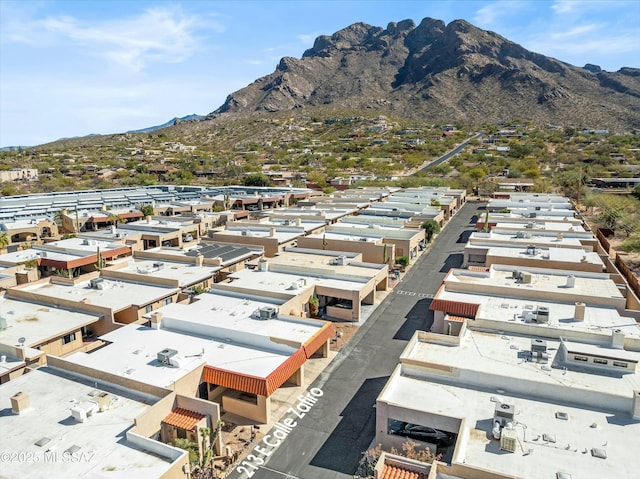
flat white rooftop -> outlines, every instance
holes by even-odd
[[[268,259],[269,267],[281,267],[285,269],[288,267],[301,268],[327,275],[360,276],[366,278],[370,278],[376,275],[380,271],[384,269],[386,265],[375,263],[363,263],[360,261],[354,261],[351,256],[361,257],[360,253],[347,253],[338,251],[322,250],[315,250],[299,248],[287,248],[277,256]],[[347,256],[346,265],[340,265],[336,259],[341,256]]]
[[[183,263],[178,261],[152,260],[139,260],[128,260],[126,268],[118,269],[118,271],[143,275],[153,277],[173,280],[177,280],[180,287],[182,288],[199,283],[215,275],[221,268],[220,266],[213,266],[207,265],[199,266],[193,263]],[[186,258],[183,254],[183,258],[189,260],[192,258]]]
[[[85,302],[109,308],[116,312],[134,305],[140,306],[150,304],[180,291],[180,289],[137,282],[132,282],[101,278],[102,289],[95,289],[90,286],[90,280],[71,285],[53,282],[43,283],[33,283],[21,289],[53,298],[60,298],[80,302]]]
[[[277,238],[279,244],[290,242],[299,237],[304,235],[305,232],[303,228],[290,227],[286,228],[278,227],[274,227],[276,231],[271,231],[271,228],[267,227],[262,227],[249,226],[245,227],[239,226],[234,226],[232,227],[227,227],[226,229],[217,231],[214,233],[229,236],[242,236],[260,238]]]
[[[293,346],[297,344],[299,348],[325,326],[326,322],[303,318],[287,317],[287,311],[278,311],[280,316],[269,320],[259,319],[259,309],[266,307],[279,307],[276,303],[225,294],[219,291],[212,291],[197,296],[197,300],[189,304],[175,304],[168,305],[159,310],[163,314],[162,325],[165,329],[217,338],[229,338],[236,343],[258,348],[273,349],[283,339]]]
[[[495,258],[503,257],[506,258],[520,258],[527,261],[538,260],[541,262],[539,267],[544,268],[544,261],[551,261],[571,263],[586,263],[600,266],[604,269],[604,264],[597,252],[585,252],[585,250],[561,248],[541,248],[537,247],[531,250],[523,244],[514,247],[498,246],[491,246],[486,254]]]
[[[417,341],[402,354],[401,359],[409,359],[416,368],[416,374],[420,374],[420,365],[427,364],[450,368],[455,372],[451,380],[458,385],[483,389],[501,389],[531,397],[547,398],[562,395],[566,400],[596,408],[631,403],[632,393],[640,387],[640,373],[633,371],[598,370],[572,365],[568,367],[557,354],[561,340],[545,338],[549,356],[548,364],[528,361],[522,354],[531,350],[531,336],[503,332],[487,332],[468,328],[458,347],[432,342]],[[613,349],[608,342],[579,343],[573,340],[572,345],[580,344],[582,350],[608,357],[618,356],[636,360],[640,359],[640,352]],[[431,377],[435,377],[443,373],[435,367],[431,373],[424,373]],[[611,404],[601,404],[602,398],[610,398]],[[409,371],[413,365],[405,365]]]
[[[379,401],[427,413],[457,418],[466,418],[465,434],[459,436],[456,448],[462,452],[458,460],[468,466],[525,479],[555,479],[558,472],[569,473],[573,479],[588,478],[637,478],[637,452],[640,447],[640,422],[632,420],[630,416],[606,411],[606,403],[595,409],[587,409],[560,402],[526,399],[520,396],[510,396],[508,392],[484,391],[434,380],[428,381],[401,374],[398,368],[379,397]],[[516,452],[512,453],[500,450],[500,441],[493,439],[491,432],[496,403],[491,401],[497,397],[504,402],[515,405],[515,431],[518,439]],[[606,451],[606,460],[591,456],[591,449],[602,449]],[[556,419],[556,412],[567,413],[568,420]]]
[[[265,271],[243,269],[228,275],[233,281],[228,285],[234,288],[241,288],[255,291],[258,295],[260,291],[266,291],[289,295],[293,297],[298,295],[303,291],[314,286],[321,286],[346,291],[359,291],[366,286],[368,279],[363,279],[358,282],[355,278],[350,280],[306,274],[304,272],[294,273],[285,273],[270,271]],[[227,283],[220,283],[215,286],[224,288]]]
[[[559,247],[564,248],[571,248],[582,249],[583,245],[577,237],[566,237],[564,236],[560,239],[552,235],[542,235],[534,234],[529,237],[518,237],[514,232],[502,233],[493,230],[490,232],[474,232],[470,235],[468,244],[480,246],[492,246],[496,244],[508,244],[521,245],[525,246],[529,244],[533,244],[537,246],[545,246],[549,248]]]
[[[629,337],[640,338],[640,327],[634,318],[622,316],[615,308],[586,306],[583,321],[574,320],[575,306],[572,302],[563,303],[521,298],[514,298],[458,293],[453,293],[442,296],[443,299],[465,302],[469,302],[481,305],[476,316],[477,320],[486,320],[509,323],[516,325],[530,325],[541,329],[545,328],[554,330],[559,334],[566,334],[570,336],[572,331],[595,333],[607,336],[615,329],[620,329]],[[549,323],[537,324],[529,322],[524,316],[525,311],[531,311],[541,306],[547,307],[549,311]]]
[[[346,241],[359,241],[380,244],[385,236],[381,235],[375,236],[359,234],[360,230],[358,229],[353,229],[353,232],[343,231],[338,232],[329,230],[321,234],[312,234],[308,235],[309,238],[320,239],[330,239]]]
[[[126,440],[125,432],[134,425],[134,419],[146,410],[153,399],[143,397],[131,391],[124,391],[99,382],[85,382],[57,369],[47,367],[35,370],[0,386],[0,392],[2,432],[0,436],[0,449],[5,453],[15,453],[15,457],[32,458],[21,461],[3,461],[1,477],[42,477],[63,479],[85,477],[101,478],[160,477],[172,466],[170,460],[142,450]],[[111,397],[111,406],[103,412],[96,412],[83,423],[76,422],[71,416],[70,407],[91,401],[100,392],[107,392]],[[19,392],[29,395],[30,409],[18,415],[11,412],[10,397]],[[78,448],[73,457],[78,460],[65,459],[64,453],[74,446]],[[45,438],[49,441],[41,446],[35,444]]]
[[[65,360],[155,386],[167,388],[190,372],[205,364],[239,374],[265,378],[283,364],[298,348],[265,338],[260,348],[246,343],[239,334],[234,335],[231,330],[202,327],[206,325],[206,317],[191,322],[188,333],[183,321],[167,321],[168,328],[179,326],[181,331],[163,328],[156,330],[148,327],[131,324],[100,337],[111,344],[89,354],[80,352],[67,356]],[[179,367],[164,365],[157,360],[157,353],[167,348],[178,351]],[[210,333],[217,336],[204,335]]]
[[[462,290],[455,284],[477,285],[477,288],[470,288],[466,290],[480,293],[488,291],[487,287],[498,287],[502,289],[504,296],[517,296],[530,293],[521,293],[517,291],[535,291],[539,293],[549,293],[566,296],[568,301],[573,296],[587,296],[593,298],[601,298],[622,300],[624,305],[624,297],[614,282],[610,279],[608,274],[553,270],[540,268],[520,267],[501,265],[493,265],[488,273],[481,273],[464,270],[451,270],[444,280],[446,285],[452,284],[451,290]],[[531,273],[531,283],[523,283],[513,278],[513,270]],[[574,278],[574,286],[569,286],[569,275]]]
[[[0,316],[6,320],[7,328],[0,331],[0,343],[15,346],[19,345],[18,338],[25,338],[24,345],[32,347],[46,342],[51,339],[59,337],[89,325],[99,320],[100,316],[71,310],[11,299],[6,297],[0,297]]]
[[[585,232],[584,228],[580,225],[572,224],[571,222],[553,221],[538,221],[532,222],[533,226],[530,228],[525,228],[521,223],[517,223],[505,221],[497,221],[495,228],[502,229],[521,230],[526,229],[535,232],[539,230],[543,230],[557,232]]]
[[[0,255],[0,262],[12,265],[16,265],[23,262],[40,258],[40,256],[36,250],[30,248],[26,250],[20,250],[18,251],[5,253]]]

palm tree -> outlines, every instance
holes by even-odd
[[[11,242],[10,237],[7,231],[1,231],[0,234],[0,250],[5,250],[7,247]]]

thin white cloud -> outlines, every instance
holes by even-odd
[[[18,25],[12,23],[5,37],[11,40],[25,42],[35,46],[39,43],[46,46],[53,39],[59,42],[68,42],[81,49],[86,54],[99,56],[115,64],[133,71],[140,71],[148,64],[153,62],[168,63],[179,63],[189,58],[198,47],[200,42],[198,33],[205,25],[209,31],[222,32],[224,27],[217,22],[209,20],[205,22],[200,18],[188,14],[176,7],[149,8],[137,16],[99,22],[87,22],[71,16],[63,16],[49,17]]]
[[[577,26],[566,31],[558,32],[553,32],[549,34],[549,37],[555,40],[566,39],[573,37],[582,36],[590,32],[601,29],[604,25],[593,23],[589,24]]]
[[[301,43],[308,44],[312,44],[319,35],[316,33],[312,33],[308,34],[301,34],[296,37]]]
[[[557,0],[551,7],[554,12],[558,14],[562,14],[569,13],[577,7],[580,2],[573,0],[574,1],[562,0]]]
[[[534,39],[527,43],[527,48],[550,55],[565,61],[574,62],[577,56],[584,58],[587,54],[591,59],[597,56],[604,57],[610,56],[612,52],[619,54],[638,52],[638,38],[634,33],[626,32],[621,32],[615,35],[608,36],[604,42],[599,35],[584,38],[579,41],[563,42],[559,42],[552,36]]]
[[[510,0],[500,0],[488,4],[478,9],[472,19],[472,23],[483,28],[494,27],[500,19],[510,16],[510,15],[527,7],[527,3],[522,1]]]
[[[552,4],[551,8],[557,15],[576,14],[583,13],[583,12],[603,9],[608,10],[612,8],[624,8],[624,5],[631,2],[627,2],[618,0],[615,3],[610,0],[557,0]]]

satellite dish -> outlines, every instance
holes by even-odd
[[[26,340],[26,338],[24,337],[20,337],[18,340],[19,343],[21,347],[25,345],[24,344]]]

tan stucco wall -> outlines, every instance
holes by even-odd
[[[299,248],[324,249],[334,251],[338,251],[353,252],[362,254],[363,262],[385,264],[384,259],[385,246],[382,242],[376,243],[372,242],[340,240],[336,239],[325,239],[326,246],[323,248],[323,238],[299,237],[297,243]],[[396,256],[395,245],[391,244],[387,244],[386,250],[387,260],[387,264],[393,264]]]

